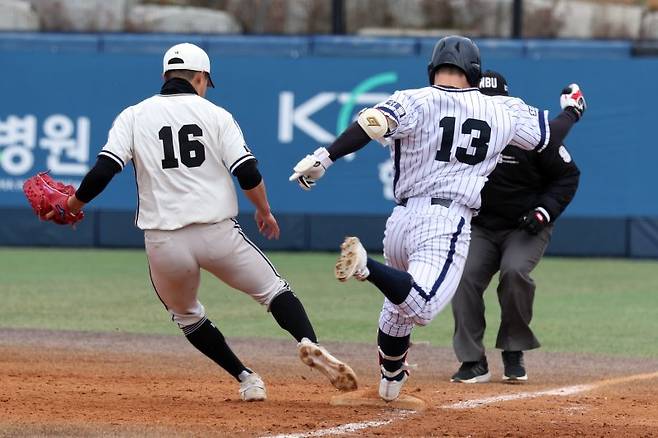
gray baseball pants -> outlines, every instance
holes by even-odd
[[[455,325],[453,340],[453,348],[460,362],[479,361],[485,354],[483,339],[486,325],[483,295],[494,274],[500,270],[497,292],[501,310],[501,320],[495,347],[507,351],[522,351],[538,348],[540,345],[529,326],[532,318],[535,284],[530,274],[540,260],[550,240],[552,229],[551,225],[535,236],[518,229],[493,231],[476,225],[472,225],[470,249],[460,283],[452,300],[452,306]]]
[[[192,326],[205,318],[205,309],[197,297],[200,281],[200,269],[206,270],[231,287],[246,293],[266,308],[277,295],[289,289],[289,285],[278,273],[267,257],[246,236],[237,222],[231,218],[214,224],[193,224],[173,231],[157,230],[145,230],[145,243],[151,279],[156,293],[171,315],[173,320],[181,329]]]

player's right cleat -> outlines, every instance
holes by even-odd
[[[357,389],[358,383],[356,375],[350,367],[333,356],[324,348],[304,337],[298,345],[299,356],[302,362],[310,367],[315,368],[329,378],[332,385],[341,391],[352,391]]]
[[[367,266],[367,252],[357,237],[346,237],[344,241],[341,245],[341,253],[335,266],[335,276],[339,281],[344,282],[353,277],[360,281],[365,281],[370,274]]]
[[[239,375],[240,385],[239,393],[241,399],[245,401],[262,401],[266,400],[266,392],[264,382],[258,374],[244,371]]]
[[[388,402],[396,400],[399,396],[402,388],[407,380],[409,375],[407,363],[405,363],[399,370],[392,372],[385,369],[383,365],[381,367],[381,378],[379,388],[379,394],[382,399]]]
[[[463,362],[458,371],[451,377],[451,382],[474,384],[475,383],[484,383],[489,382],[491,378],[486,357],[483,357],[480,361],[470,362]]]
[[[528,377],[524,366],[523,357],[523,351],[503,351],[502,356],[504,367],[503,381],[511,383],[527,381]]]

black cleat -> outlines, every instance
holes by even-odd
[[[451,382],[464,383],[485,383],[490,381],[491,377],[488,367],[486,356],[484,356],[479,361],[471,362],[463,362],[458,371],[451,377]]]
[[[523,351],[502,351],[502,358],[504,366],[504,370],[503,381],[510,382],[510,383],[517,382],[527,381],[528,379],[523,360]]]

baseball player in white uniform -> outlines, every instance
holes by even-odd
[[[204,98],[208,86],[214,87],[210,74],[210,59],[200,47],[186,43],[171,47],[163,57],[164,84],[160,93],[122,111],[114,122],[106,144],[100,152],[94,168],[86,175],[74,196],[67,199],[68,208],[76,212],[101,192],[116,173],[131,160],[135,170],[139,196],[135,224],[144,231],[151,280],[156,293],[186,337],[195,347],[238,380],[240,398],[247,401],[265,400],[265,386],[261,378],[237,358],[218,329],[209,319],[197,296],[201,269],[205,269],[233,288],[243,291],[271,312],[276,321],[298,341],[299,356],[304,363],[324,373],[339,390],[351,390],[357,387],[356,376],[350,367],[336,359],[324,348],[318,345],[316,336],[302,304],[265,255],[245,235],[235,218],[239,210],[232,175],[237,178],[241,188],[256,208],[255,218],[260,232],[268,238],[279,238],[279,228],[268,203],[265,187],[254,156],[247,146],[240,128],[230,113]]]
[[[334,272],[341,282],[351,278],[370,281],[384,294],[385,299],[379,320],[378,340],[381,376],[379,394],[385,401],[395,400],[408,376],[407,355],[412,328],[416,325],[427,325],[450,301],[460,280],[469,245],[471,216],[480,207],[480,192],[500,153],[509,143],[528,150],[545,146],[550,136],[546,113],[528,105],[518,98],[494,98],[480,94],[478,87],[481,71],[479,49],[469,38],[450,36],[437,41],[428,68],[430,87],[398,91],[382,103],[362,111],[357,120],[327,148],[320,148],[304,158],[295,166],[291,181],[296,180],[304,189],[310,189],[334,161],[361,148],[373,139],[389,146],[395,169],[393,186],[397,204],[387,222],[384,238],[385,265],[369,258],[357,237],[346,237]]]

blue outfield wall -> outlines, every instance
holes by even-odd
[[[161,81],[161,56],[170,45],[187,40],[208,50],[217,87],[206,96],[235,115],[266,179],[271,203],[283,226],[283,240],[263,244],[268,249],[333,249],[347,232],[362,235],[372,249],[380,248],[385,217],[392,208],[391,165],[388,151],[373,143],[350,159],[338,162],[311,193],[301,191],[287,179],[298,158],[335,138],[362,107],[381,101],[397,89],[422,87],[427,84],[426,67],[435,39],[414,38],[364,38],[327,36],[295,37],[268,37],[176,35],[0,33],[0,209],[5,219],[0,225],[0,245],[141,246],[141,234],[132,227],[132,210],[137,206],[133,170],[123,171],[89,209],[87,220],[74,231],[55,228],[30,217],[20,186],[25,178],[48,167],[56,177],[77,185],[105,141],[114,117],[124,108],[158,92]],[[550,254],[658,257],[658,204],[655,200],[658,154],[653,126],[656,122],[658,58],[632,58],[630,41],[479,40],[484,67],[499,70],[507,76],[512,94],[557,115],[561,88],[572,81],[582,84],[590,109],[569,136],[567,146],[582,172],[578,195],[558,223],[549,250]],[[248,232],[253,231],[250,204],[241,197],[242,224]]]

